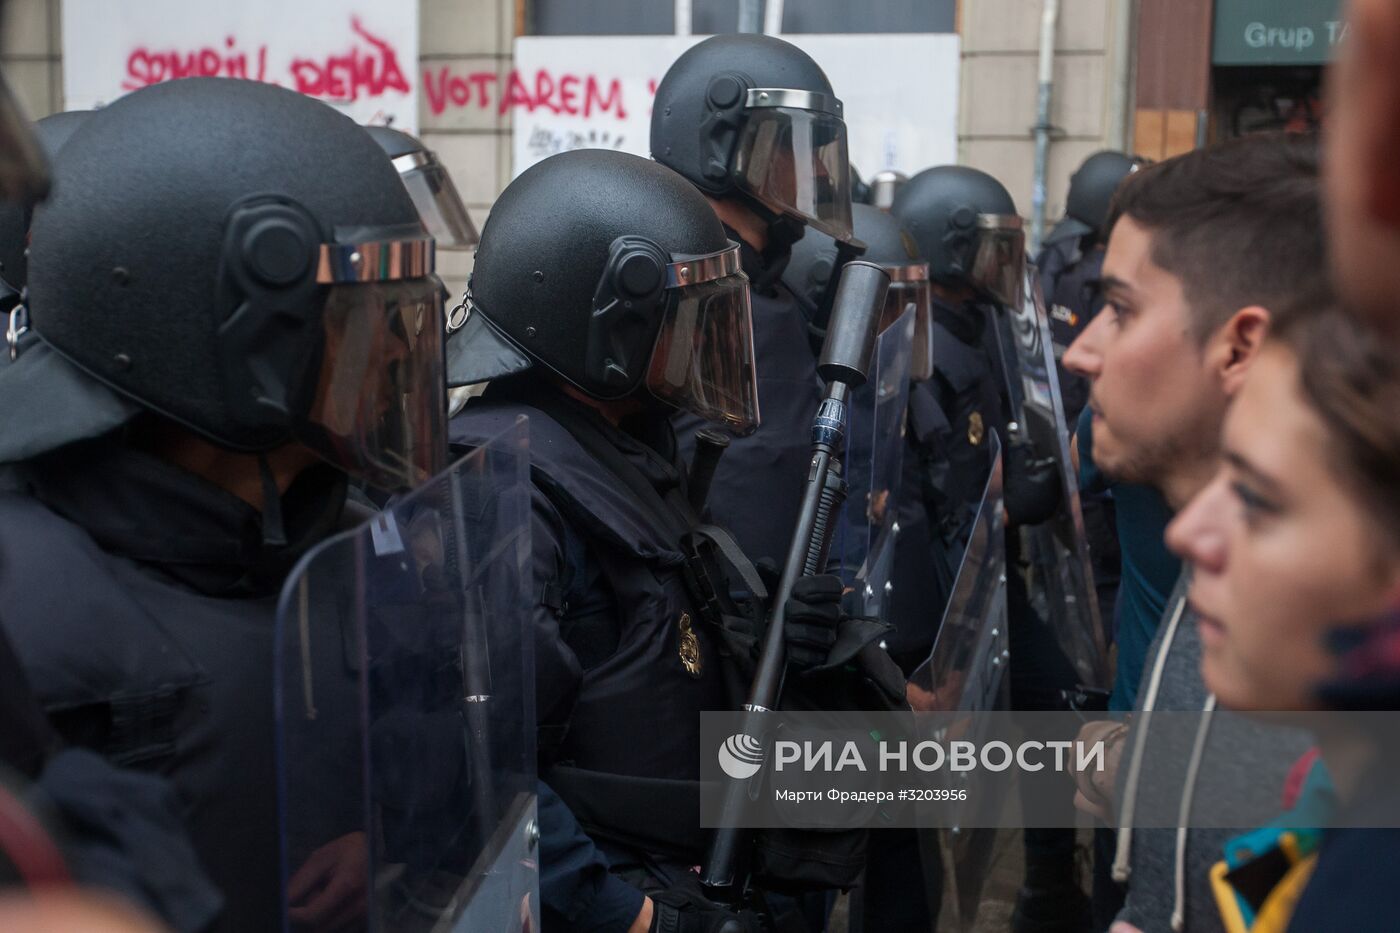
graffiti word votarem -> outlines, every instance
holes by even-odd
[[[551,114],[589,117],[606,114],[625,121],[629,111],[624,99],[623,82],[618,78],[537,69],[532,75],[513,70],[502,78],[492,71],[476,71],[462,75],[443,65],[436,73],[427,68],[423,72],[423,83],[430,111],[437,117],[450,107],[493,110],[502,115],[514,109],[534,113],[537,109]],[[655,94],[655,79],[648,81],[649,94]]]
[[[1105,751],[1104,742],[1080,743],[1069,741],[1025,741],[1014,746],[1004,741],[990,741],[980,744],[968,741],[879,742],[877,748],[863,751],[857,742],[779,740],[774,743],[774,770],[812,772],[870,771],[895,772],[977,771],[1004,772],[1014,767],[1026,772],[1104,770]],[[868,763],[867,755],[872,751],[876,752]]]

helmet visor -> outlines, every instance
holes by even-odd
[[[1013,215],[979,215],[976,245],[971,275],[973,285],[1005,307],[1020,307],[1026,262],[1025,239],[1021,219]]]
[[[736,185],[774,211],[799,218],[832,238],[847,241],[852,237],[850,177],[846,127],[840,115],[840,102],[826,95],[771,89],[750,89],[747,116],[734,165]],[[814,109],[778,104],[788,102],[808,105]]]
[[[897,320],[912,304],[915,314],[915,321],[911,359],[910,380],[916,382],[926,380],[932,376],[931,294],[926,265],[921,265],[887,269],[891,274],[891,284],[887,292],[885,308],[882,313],[882,329]]]
[[[444,328],[441,286],[433,276],[401,280],[331,285],[323,316],[325,348],[314,384],[308,388],[311,400],[296,433],[299,439],[329,462],[378,489],[393,491],[412,488],[446,467],[446,385],[444,369]]]
[[[439,249],[468,249],[479,243],[479,236],[449,174],[431,151],[419,151],[396,157],[393,163],[411,197],[427,231],[434,239]]]
[[[646,386],[655,397],[672,407],[683,409],[741,436],[752,433],[760,425],[748,279],[739,268],[739,248],[735,246],[711,256],[673,263],[668,270],[671,285],[646,379]]]

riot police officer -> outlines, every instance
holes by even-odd
[[[452,383],[491,383],[450,422],[453,443],[473,449],[524,414],[530,418],[533,573],[538,595],[534,613],[542,790],[541,892],[548,929],[710,930],[723,919],[750,921],[701,897],[689,867],[700,862],[706,842],[698,826],[698,713],[735,707],[733,659],[719,607],[728,599],[722,568],[701,555],[699,518],[678,460],[670,416],[678,409],[743,436],[759,424],[748,289],[739,252],[704,199],[680,177],[653,162],[611,151],[585,150],[557,155],[529,169],[505,189],[487,221],[473,272],[467,323],[453,340],[449,370]],[[810,577],[791,605],[799,621],[788,641],[789,661],[800,667],[821,661],[834,639],[841,586],[837,578]]]
[[[1066,217],[1051,231],[1036,261],[1048,310],[1057,371],[1068,425],[1073,430],[1088,399],[1089,381],[1067,370],[1060,361],[1065,351],[1102,308],[1103,300],[1098,283],[1106,247],[1102,229],[1107,217],[1114,192],[1125,177],[1136,169],[1140,161],[1119,152],[1106,150],[1089,156],[1070,179]],[[1098,491],[1082,496],[1082,507],[1101,619],[1113,620],[1122,562],[1116,532],[1115,503],[1110,493]]]
[[[1136,169],[1138,162],[1127,154],[1106,150],[1090,155],[1072,176],[1066,204],[1066,215],[1046,237],[1036,261],[1050,316],[1050,326],[1067,423],[1074,426],[1087,400],[1088,382],[1068,371],[1058,364],[1064,352],[1103,305],[1098,283],[1105,247],[1102,228],[1107,217],[1113,195],[1122,179]]]
[[[407,488],[441,468],[445,455],[442,295],[432,273],[432,243],[390,161],[362,128],[324,104],[287,90],[249,81],[195,78],[144,88],[92,114],[54,160],[54,197],[36,213],[29,267],[30,331],[12,341],[18,359],[0,370],[0,456],[21,487],[0,497],[0,575],[5,629],[62,737],[118,762],[167,774],[179,794],[199,859],[226,898],[219,930],[271,929],[282,923],[272,684],[273,623],[280,584],[298,558],[341,523],[348,476],[382,489]],[[300,905],[312,925],[344,914],[328,878],[344,877],[358,894],[359,853],[344,849]]]
[[[992,176],[967,166],[941,166],[918,173],[898,192],[892,211],[915,238],[932,280],[934,376],[911,391],[910,437],[919,465],[938,573],[895,580],[895,599],[923,597],[924,626],[911,660],[931,644],[961,559],[992,462],[990,438],[995,431],[1003,451],[1008,568],[1019,565],[1018,528],[1050,519],[1061,502],[1054,460],[1011,437],[1012,407],[1010,380],[998,316],[1021,301],[1025,263],[1021,220],[1005,187]],[[1013,930],[1079,930],[1087,920],[1087,900],[1074,881],[1074,830],[1026,830],[1026,883],[1019,895]],[[1020,572],[1008,574],[1011,701],[1015,709],[1060,709],[1060,691],[1075,687],[1076,677],[1048,625],[1033,609]],[[900,549],[918,545],[913,535],[901,535]],[[909,564],[928,558],[916,553]]]
[[[853,208],[854,236],[866,247],[861,259],[881,265],[892,279],[881,321],[882,330],[890,326],[911,304],[915,309],[908,379],[920,383],[933,375],[929,266],[918,257],[916,244],[893,216],[873,206],[857,203]],[[816,335],[824,336],[824,322],[820,318],[840,255],[838,242],[822,234],[810,232],[797,244],[783,279],[798,300]],[[847,506],[847,525],[864,526],[890,511],[901,535],[928,536],[918,473],[918,457],[905,449],[899,463],[902,474],[897,501],[884,502],[853,496]],[[877,386],[869,383],[854,394],[848,462],[853,486],[862,474],[884,473],[884,465],[873,460],[899,453],[908,433],[894,426],[900,437],[881,449],[887,438],[873,437],[876,450],[872,452],[869,424],[857,428],[854,422],[859,415],[870,421]],[[904,662],[905,635],[911,607],[897,596],[880,607],[879,618],[896,626],[887,638],[890,654],[898,662]],[[917,580],[929,568],[895,568],[894,574]],[[846,556],[845,564],[858,565],[866,555],[856,552]],[[928,547],[896,548],[896,554],[917,552],[930,553]],[[867,496],[880,496],[881,489],[863,489]],[[864,543],[864,533],[853,536]],[[874,582],[883,590],[884,579]],[[921,604],[923,595],[914,597]]]
[[[928,262],[931,283],[933,376],[910,391],[910,437],[933,530],[932,549],[940,558],[914,589],[926,595],[919,602],[932,603],[934,627],[955,575],[991,464],[989,439],[994,431],[1006,451],[1009,445],[1010,399],[993,316],[999,303],[1012,303],[1021,288],[1014,280],[1022,263],[1020,220],[1010,196],[998,181],[978,169],[945,165],[918,173],[901,189],[892,210],[917,243],[920,257]],[[936,632],[927,628],[915,636],[912,619],[906,619],[901,637],[910,639],[911,662],[931,644]],[[1044,503],[1030,501],[1037,487],[1029,484],[1021,497],[1036,507],[1011,518],[1026,521],[1046,512]],[[1007,476],[1008,512],[1019,513],[1013,480]],[[934,593],[922,588],[933,582],[940,588]],[[1012,473],[1010,452],[1005,455],[1008,473]]]
[[[751,558],[781,561],[786,555],[800,504],[800,490],[789,478],[805,475],[810,449],[809,427],[823,388],[807,338],[806,321],[789,289],[780,280],[794,244],[808,226],[844,241],[851,237],[850,171],[842,106],[818,64],[797,47],[774,37],[744,34],[711,37],[681,54],[659,83],[653,107],[650,149],[655,160],[681,174],[707,197],[732,238],[741,244],[742,265],[752,287],[755,353],[758,363],[758,393],[765,424],[755,433],[732,443],[714,478],[710,503],[716,519],[729,528]],[[699,419],[682,413],[675,425],[684,456],[690,456]]]
[[[878,499],[882,492],[872,485],[868,502],[853,496],[846,505],[848,525],[876,524],[882,512],[894,514],[890,540],[895,552],[886,579],[866,577],[870,593],[879,598],[880,619],[895,626],[885,637],[888,652],[906,672],[926,656],[929,648],[927,590],[924,584],[934,556],[920,472],[921,463],[907,429],[892,438],[874,437],[875,452],[861,449],[870,447],[870,416],[878,386],[869,383],[854,394],[849,463],[861,467],[875,479],[888,474],[884,464],[878,462],[888,449],[900,456],[897,491],[891,502]],[[853,895],[852,911],[864,931],[925,931],[933,928],[941,903],[941,888],[926,885],[926,879],[941,876],[937,846],[922,848],[915,830],[881,830],[873,840],[863,882]],[[933,375],[929,268],[918,256],[916,244],[894,216],[879,207],[861,203],[853,206],[853,233],[866,248],[861,259],[881,265],[892,279],[881,321],[887,328],[912,304],[915,316],[907,379],[918,385]],[[832,272],[840,257],[836,241],[811,231],[796,245],[784,279],[810,317],[817,317],[834,280]],[[863,410],[866,416],[863,432],[854,422]],[[855,534],[857,542],[874,541],[874,535]],[[869,563],[873,555],[868,552],[854,556]],[[906,423],[905,413],[901,410],[895,425]],[[875,419],[877,432],[883,427],[883,419]],[[887,386],[883,373],[877,382]]]
[[[51,817],[59,832],[59,849],[75,882],[115,891],[144,906],[176,929],[198,929],[208,925],[220,908],[221,897],[199,869],[169,783],[157,776],[115,767],[85,749],[68,749],[50,724],[6,635],[0,634],[0,780],[32,781],[51,807]],[[0,202],[0,313],[16,312],[11,329],[23,327],[27,309],[17,311],[25,288],[31,207],[17,202]],[[46,116],[33,126],[44,155],[52,159],[89,114],[85,110]],[[36,882],[0,871],[5,881]]]

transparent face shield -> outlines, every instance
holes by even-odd
[[[1007,307],[1019,307],[1022,300],[1022,290],[1026,265],[1025,238],[1020,217],[1013,215],[979,215],[975,255],[971,272],[973,284],[991,298]]]
[[[915,310],[915,324],[909,380],[916,382],[927,380],[933,375],[931,313],[931,297],[927,263],[902,267],[885,267],[891,278],[882,317],[881,329],[898,319],[911,304]]]
[[[756,88],[748,90],[746,120],[733,169],[737,185],[774,211],[799,217],[818,230],[834,238],[847,242],[852,236],[850,177],[846,127],[842,118],[840,101],[828,95],[793,90]]]
[[[296,437],[324,459],[377,489],[392,491],[416,487],[446,466],[446,382],[444,358],[445,329],[441,285],[430,273],[409,278],[333,280],[323,311],[324,349],[305,390],[307,403],[298,407],[305,413],[296,427]],[[374,275],[375,258],[370,256],[366,274]],[[359,246],[356,255],[367,251],[365,244]]]
[[[475,246],[479,241],[479,236],[449,174],[431,151],[418,151],[397,157],[392,161],[409,193],[428,232],[435,239],[438,249],[451,250],[464,250]]]
[[[668,268],[667,300],[646,379],[647,388],[656,398],[673,407],[683,409],[741,436],[752,433],[760,425],[748,279],[740,269],[739,247],[734,245],[716,254],[673,262]]]

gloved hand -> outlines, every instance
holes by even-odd
[[[841,601],[844,585],[840,577],[834,574],[821,574],[797,579],[786,605],[785,639],[788,665],[798,672],[826,664],[832,648],[837,640],[838,629],[843,617]]]
[[[833,669],[852,662],[864,646],[885,636],[890,627],[873,619],[861,617],[855,593],[847,593],[840,577],[834,573],[798,578],[785,607],[785,647],[787,664],[795,673],[804,674]],[[765,558],[754,563],[769,592],[777,590],[780,575],[775,562]]]
[[[697,877],[688,872],[671,887],[651,896],[653,910],[650,933],[760,933],[761,927],[757,916],[750,911],[735,911],[709,900],[702,892]]]
[[[1037,458],[1035,449],[1030,443],[1012,443],[1007,450],[1004,475],[1005,508],[1009,524],[1013,526],[1035,525],[1045,521],[1052,517],[1061,504],[1063,493],[1057,460],[1053,457]]]

